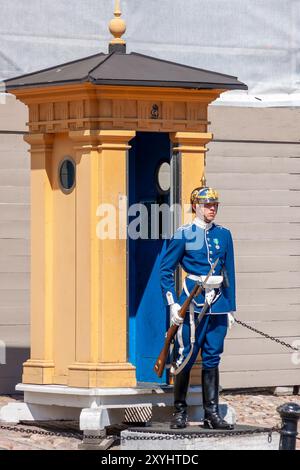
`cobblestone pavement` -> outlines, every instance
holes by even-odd
[[[251,392],[227,392],[221,394],[221,401],[225,402],[234,407],[237,415],[237,422],[240,424],[245,424],[270,427],[280,425],[280,419],[276,409],[280,405],[284,403],[291,402],[300,403],[300,395],[288,396],[276,396],[268,391],[261,391],[255,392]],[[73,437],[31,434],[32,430],[45,431],[44,427],[40,427],[22,424],[21,427],[31,432],[29,433],[17,432],[0,429],[0,449],[11,450],[77,450],[78,445],[81,441],[77,438]],[[0,396],[0,407],[10,402],[23,399],[21,397],[11,396]],[[300,450],[300,440],[297,440],[297,449]],[[112,449],[117,450],[120,448],[116,444]],[[69,429],[65,427],[62,431],[66,432]],[[299,426],[299,436],[300,438],[300,424]],[[46,431],[52,431],[49,427]]]
[[[221,394],[220,400],[230,405],[235,409],[236,415],[236,419],[239,424],[245,424],[269,427],[281,426],[281,420],[279,415],[276,410],[277,407],[285,403],[291,402],[300,404],[300,395],[281,396],[277,396],[267,390],[254,393],[253,391],[240,393],[236,392],[229,393],[229,392]],[[297,449],[300,450],[300,440],[297,440]],[[298,428],[299,438],[300,436],[300,421],[299,419]]]
[[[82,441],[78,439],[66,437],[35,434],[30,433],[33,431],[50,432],[53,430],[44,427],[20,424],[18,426],[29,432],[20,432],[8,431],[0,428],[0,450],[7,450],[77,450],[78,444]],[[0,407],[1,407],[8,403],[22,400],[22,396],[0,396]],[[8,424],[0,423],[0,425],[8,426]],[[63,433],[68,429],[62,429]]]

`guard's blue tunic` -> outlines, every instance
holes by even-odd
[[[231,312],[236,310],[235,296],[235,278],[234,257],[232,237],[229,230],[221,226],[215,224],[211,224],[210,228],[206,229],[201,228],[194,223],[179,227],[170,242],[165,255],[161,263],[160,271],[162,292],[167,305],[179,302],[175,291],[174,272],[179,263],[186,273],[198,276],[207,274],[218,257],[219,261],[214,271],[213,275],[221,275],[223,266],[225,268],[229,283],[229,287],[221,286],[210,309],[210,313],[224,313]],[[204,302],[204,295],[202,294],[195,299],[195,311],[201,312],[201,306]],[[195,285],[195,281],[187,278],[186,286],[189,293]],[[179,299],[181,306],[187,296],[186,290],[183,289]]]
[[[219,364],[227,329],[227,313],[236,311],[235,292],[235,279],[234,256],[232,237],[229,230],[216,224],[209,224],[205,229],[194,223],[182,226],[176,232],[170,242],[165,255],[161,263],[160,273],[161,277],[161,287],[166,305],[170,305],[175,302],[182,305],[194,286],[196,281],[186,277],[184,287],[178,300],[175,289],[174,272],[179,263],[186,273],[198,276],[207,275],[216,259],[220,258],[213,275],[217,276],[224,275],[224,268],[228,286],[223,285],[217,289],[215,298],[206,315],[199,325],[195,327],[195,321],[205,301],[203,293],[194,299],[194,308],[187,314],[183,325],[179,327],[177,337],[179,349],[179,357],[177,361],[177,366],[186,362],[185,367],[191,368],[201,347],[203,368],[214,368]],[[192,348],[191,344],[191,336],[194,341]]]

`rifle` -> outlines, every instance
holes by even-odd
[[[165,336],[165,342],[163,347],[158,357],[154,366],[154,371],[160,379],[161,375],[162,376],[165,366],[166,361],[168,356],[169,350],[171,343],[177,332],[179,326],[174,324],[170,326]],[[191,302],[192,302],[193,298],[201,294],[207,281],[212,274],[215,268],[219,261],[219,257],[212,266],[203,283],[195,285],[190,294],[184,302],[180,310],[179,311],[179,315],[184,319],[187,311]]]

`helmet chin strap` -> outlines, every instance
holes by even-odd
[[[201,220],[206,223],[210,223],[211,221],[206,219],[204,215],[204,206],[203,204],[199,204],[197,205],[196,206],[196,216]]]
[[[196,215],[198,218],[206,223],[209,221],[205,220],[204,213],[204,205],[202,204],[198,204],[196,207]]]

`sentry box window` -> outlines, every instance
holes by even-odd
[[[161,163],[157,170],[157,181],[156,181],[158,189],[161,194],[166,194],[170,191],[171,179],[171,171],[170,164],[166,162],[162,162],[164,163]]]
[[[59,169],[59,180],[60,186],[62,190],[65,193],[71,193],[75,185],[76,169],[75,164],[73,160],[69,158],[65,158],[61,163]]]

